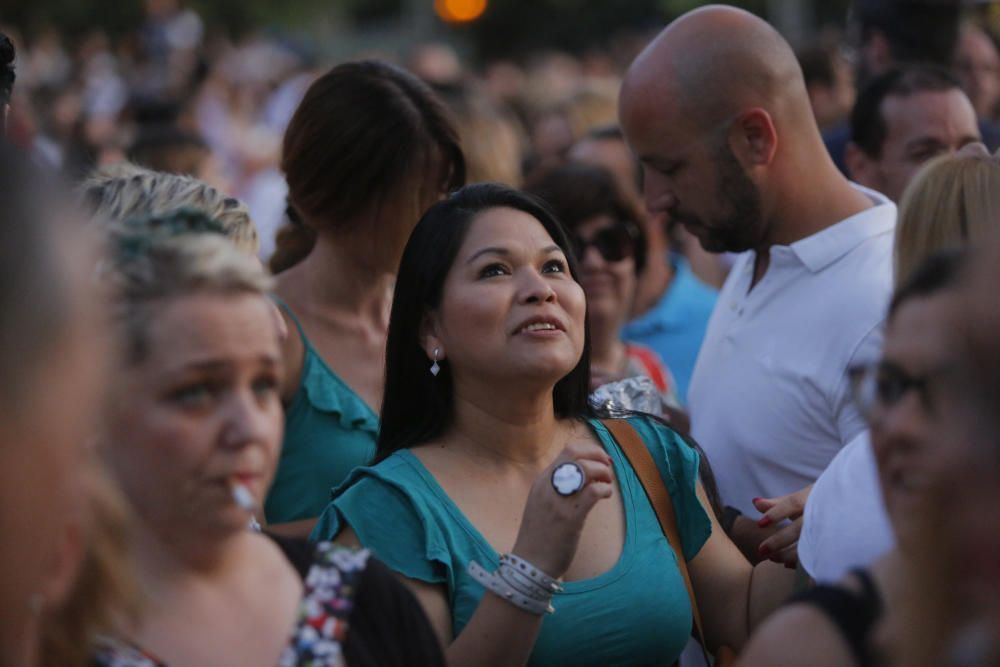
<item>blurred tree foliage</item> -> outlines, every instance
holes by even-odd
[[[492,0],[484,16],[474,23],[453,29],[467,34],[470,40],[477,45],[481,56],[486,57],[522,52],[545,47],[577,50],[596,45],[604,46],[623,30],[655,31],[680,14],[708,3],[704,0]],[[805,14],[818,26],[830,23],[843,27],[851,0],[790,0],[805,5]],[[782,0],[730,0],[722,3],[741,7],[767,18]]]
[[[469,25],[453,26],[437,25],[438,36],[458,38],[470,45],[482,57],[504,55],[542,48],[577,50],[605,44],[623,29],[655,30],[677,15],[706,3],[702,0],[491,0],[483,17]],[[335,29],[356,27],[363,34],[367,27],[395,25],[397,30],[418,29],[410,24],[417,15],[431,16],[434,0],[181,0],[181,4],[194,7],[210,26],[221,27],[236,35],[255,28],[265,28],[322,39]],[[98,26],[113,35],[122,34],[142,24],[146,0],[0,0],[0,22],[31,32],[44,27],[56,26],[71,36],[84,34],[88,30]],[[815,18],[820,22],[833,21],[842,23],[849,0],[811,0]],[[741,6],[766,17],[770,0],[736,0],[726,3]]]
[[[141,0],[0,0],[0,23],[16,26],[29,32],[48,27],[56,27],[70,34],[79,34],[98,26],[113,35],[123,34],[142,24],[145,13],[145,2]],[[391,9],[399,6],[398,0],[189,0],[180,5],[193,7],[209,25],[223,27],[237,34],[259,27],[294,28],[309,25],[316,17],[330,18],[352,11],[364,12],[364,6],[389,5]]]

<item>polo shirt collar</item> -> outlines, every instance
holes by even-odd
[[[897,212],[895,204],[880,193],[853,183],[853,187],[867,196],[875,205],[810,236],[795,242],[789,246],[798,259],[813,273],[821,271],[865,241],[893,230],[895,226]]]

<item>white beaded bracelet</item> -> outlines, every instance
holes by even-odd
[[[550,605],[552,593],[537,589],[528,594],[526,594],[520,590],[521,586],[516,587],[498,572],[489,573],[475,561],[470,561],[467,569],[469,574],[479,583],[499,597],[530,613],[541,616],[547,613],[554,613],[554,608]],[[501,570],[505,567],[502,561]]]

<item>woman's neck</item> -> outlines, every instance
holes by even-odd
[[[549,465],[571,436],[572,424],[561,423],[554,414],[551,386],[544,392],[523,391],[514,396],[500,397],[494,386],[480,393],[471,395],[455,391],[455,419],[447,437],[447,444],[460,445],[462,453],[476,459],[484,465],[542,468]]]
[[[354,237],[332,237],[321,234],[310,254],[300,263],[278,276],[278,292],[286,301],[290,301],[301,307],[318,311],[334,310],[379,323],[387,323],[396,274],[372,261],[371,240]],[[363,242],[368,248],[358,248]]]
[[[226,536],[215,539],[207,539],[184,527],[156,529],[140,519],[133,529],[133,549],[138,577],[145,587],[154,590],[162,586],[193,579],[209,579],[219,575],[234,573],[247,545],[247,541],[254,537],[248,529],[236,531]]]

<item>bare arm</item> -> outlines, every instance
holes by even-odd
[[[698,495],[712,525],[712,534],[697,555],[688,565],[701,613],[707,642],[713,647],[727,645],[738,650],[746,642],[751,630],[764,618],[773,611],[793,592],[795,572],[768,560],[752,567],[722,530],[709,508],[708,500],[699,482]]]
[[[793,604],[777,612],[762,625],[747,644],[741,655],[739,662],[739,667],[797,667],[804,664],[813,667],[853,667],[856,662],[848,647],[837,630],[817,608],[804,604]]]

